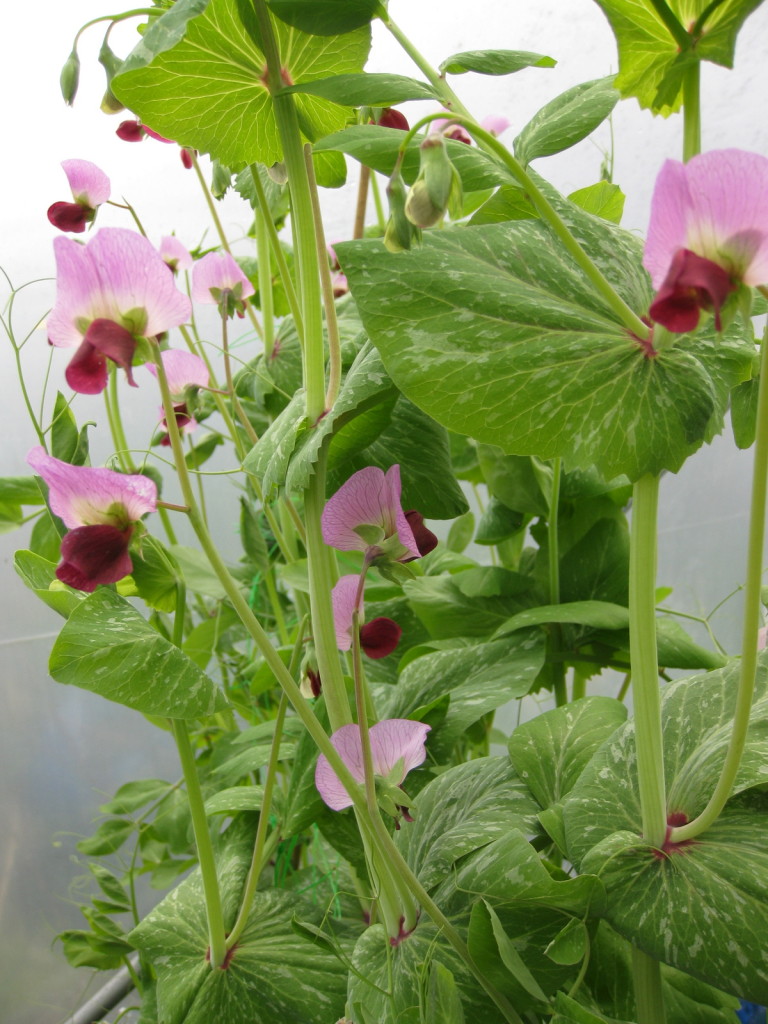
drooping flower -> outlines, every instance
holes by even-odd
[[[128,142],[141,142],[148,136],[160,142],[168,144],[173,144],[173,140],[166,138],[155,132],[135,119],[128,119],[120,123],[115,133],[122,140]]]
[[[405,719],[388,719],[374,725],[369,729],[374,775],[390,788],[399,787],[411,770],[424,762],[426,758],[425,739],[431,727],[426,724]],[[360,784],[364,784],[364,773],[360,730],[358,724],[350,724],[342,727],[331,735],[331,741],[355,780]],[[352,805],[352,800],[325,756],[321,754],[318,759],[315,775],[315,784],[324,802],[334,810],[342,810]]]
[[[394,108],[389,107],[383,109],[376,123],[381,126],[405,131],[409,131],[409,124],[404,114],[400,111]]]
[[[339,650],[346,651],[352,647],[353,637],[353,617],[356,609],[362,624],[364,616],[364,607],[359,575],[354,574],[341,576],[332,591],[332,600],[336,637]],[[402,628],[393,620],[386,617],[379,617],[359,626],[359,631],[361,646],[365,654],[372,659],[384,658],[395,650],[402,634]]]
[[[191,432],[198,425],[190,409],[199,388],[209,386],[209,371],[203,359],[193,353],[183,350],[169,349],[160,352],[172,400],[177,425],[180,430]],[[165,432],[160,444],[170,445],[164,410],[161,406],[161,427]],[[157,378],[157,366],[152,363],[146,363],[147,369]]]
[[[346,294],[349,290],[348,281],[341,269],[336,253],[332,245],[328,244],[326,247],[329,257],[333,274],[331,280],[332,289],[334,298],[339,298]]]
[[[768,283],[768,159],[760,155],[734,149],[708,152],[694,157],[686,164],[667,160],[658,175],[654,191],[644,261],[657,293],[650,310],[651,318],[673,332],[680,333],[696,329],[702,309],[713,313],[717,330],[722,328],[721,312],[728,298],[744,285],[753,286]]]
[[[378,467],[367,467],[354,473],[326,503],[321,519],[323,537],[326,544],[340,550],[359,550],[365,552],[367,561],[372,563],[381,558],[396,561],[409,561],[421,555],[412,531],[400,504],[401,485],[399,465],[395,464],[386,473]]]
[[[128,549],[135,526],[144,515],[156,510],[157,488],[153,480],[141,475],[124,475],[108,469],[70,465],[47,454],[41,446],[28,453],[27,462],[42,478],[49,488],[49,502],[52,512],[61,518],[69,531],[62,540],[61,551],[62,561],[56,571],[57,579],[77,589],[91,593],[98,585],[116,582],[130,573],[133,567]]]
[[[228,251],[208,253],[194,264],[192,271],[192,299],[196,302],[219,305],[222,315],[232,316],[236,311],[240,316],[244,316],[245,300],[254,294],[254,287]]]
[[[447,111],[446,118],[436,119],[430,123],[429,130],[429,134],[437,134],[441,135],[445,138],[456,141],[460,141],[471,146],[472,139],[464,127],[451,120]]]
[[[155,336],[186,321],[191,313],[189,298],[178,291],[159,254],[146,238],[128,229],[106,228],[101,230],[84,246],[69,238],[56,238],[54,242],[57,270],[57,300],[47,322],[48,338],[53,346],[78,348],[65,373],[69,386],[79,393],[94,394],[102,392],[108,380],[108,358],[124,369],[131,385],[136,386],[130,369],[138,338]]]
[[[173,235],[171,236],[164,236],[161,240],[159,247],[159,252],[161,257],[165,263],[174,274],[181,270],[188,270],[192,268],[194,262],[192,256],[182,243]]]
[[[61,165],[67,177],[73,196],[73,202],[60,201],[51,205],[47,212],[48,220],[60,230],[76,233],[82,233],[88,224],[93,222],[98,207],[110,198],[111,184],[106,174],[94,164],[86,160],[72,159],[63,161]]]

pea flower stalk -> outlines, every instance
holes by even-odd
[[[145,514],[155,511],[157,506],[157,489],[153,480],[141,475],[124,475],[108,469],[70,465],[47,454],[44,448],[36,447],[28,454],[27,462],[48,486],[48,498],[51,511],[62,519],[69,531],[62,540],[61,549],[62,560],[56,571],[58,580],[80,590],[92,593],[99,584],[115,583],[132,572],[133,567],[128,549],[137,525]]]
[[[73,198],[73,202],[60,201],[54,203],[48,208],[47,215],[52,225],[62,231],[76,233],[81,233],[94,221],[98,207],[110,199],[111,185],[108,176],[97,166],[89,161],[78,159],[63,160],[61,165],[67,177]]]
[[[676,334],[694,330],[699,324],[701,311],[712,313],[718,331],[736,308],[739,293],[768,282],[768,158],[733,148],[700,154],[684,164],[674,160],[666,161],[657,177],[643,262],[657,291],[650,313],[651,318]]]
[[[53,346],[77,349],[64,374],[71,389],[84,394],[100,394],[107,385],[110,361],[125,370],[129,382],[133,387],[132,363],[139,339],[153,337],[185,322],[191,314],[190,300],[177,289],[165,263],[147,239],[129,229],[103,228],[84,246],[69,238],[56,238],[54,243],[57,271],[57,292],[55,305],[47,323],[49,341]]]

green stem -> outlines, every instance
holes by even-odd
[[[296,234],[301,301],[304,326],[304,384],[306,391],[306,412],[310,425],[315,424],[325,410],[325,361],[320,282],[311,195],[298,119],[293,95],[283,91],[280,56],[270,14],[265,0],[253,0],[265,58],[267,63],[269,88],[273,101],[273,109],[281,140],[291,199],[291,222]]]
[[[548,557],[549,579],[549,603],[556,606],[560,604],[559,528],[559,504],[562,469],[562,461],[560,457],[553,459],[553,470],[548,517]],[[561,706],[568,702],[565,678],[565,664],[561,661],[552,661],[553,684],[556,706]],[[549,646],[554,646],[559,652],[563,648],[563,631],[561,623],[553,623]]]
[[[255,227],[258,267],[259,293],[264,339],[264,351],[266,359],[270,359],[273,351],[275,333],[270,248],[269,235],[263,210],[259,209],[254,211],[255,215]]]
[[[299,335],[303,342],[304,332],[303,319],[299,302],[276,228],[272,219],[267,200],[256,165],[249,165],[257,198],[272,251],[285,292],[287,301]]]
[[[637,1024],[665,1024],[666,1017],[661,984],[661,964],[634,946],[632,946],[632,965],[637,1017]]]
[[[626,303],[589,257],[555,209],[524,168],[493,135],[481,128],[470,118],[457,116],[452,119],[464,125],[469,133],[484,144],[484,148],[498,159],[524,189],[540,216],[547,224],[582,271],[628,331],[641,340],[649,338],[649,328]],[[420,124],[435,119],[436,115],[429,115],[414,126],[407,135],[401,148],[402,153]]]
[[[289,637],[279,597],[274,578],[274,571],[271,566],[264,574],[264,579],[271,606],[274,614],[277,631],[281,644],[286,645],[289,643]]]
[[[311,153],[308,147],[304,150],[307,175],[309,184],[314,222],[317,256],[319,268],[329,354],[329,377],[325,400],[325,409],[331,409],[338,395],[341,380],[342,364],[340,337],[322,217]]]
[[[683,156],[684,163],[701,152],[701,114],[700,95],[701,63],[697,61],[685,69],[683,81],[684,121]]]
[[[380,234],[383,235],[386,229],[386,219],[380,190],[376,174],[373,173],[370,180],[372,193],[376,210],[377,222]]]
[[[105,406],[109,425],[115,447],[117,457],[124,472],[131,472],[134,468],[128,451],[128,447],[123,428],[119,408],[119,403],[117,375],[117,369],[113,368],[109,375],[109,387],[104,392]]]
[[[171,718],[171,726],[178,749],[186,785],[202,880],[208,921],[210,965],[212,969],[222,967],[226,954],[225,930],[215,862],[201,788],[196,768],[196,764],[186,722]]]
[[[651,0],[651,4],[681,50],[685,50],[689,48],[691,41],[690,37],[684,26],[680,22],[664,0]]]
[[[258,443],[259,438],[242,407],[236,392],[232,373],[228,339],[227,315],[222,306],[221,320],[222,324],[222,347],[223,351],[226,385],[235,412],[249,439],[253,445]]]
[[[162,12],[156,8],[139,8],[117,14],[99,16],[86,22],[78,31],[74,39],[73,50],[76,49],[77,44],[82,33],[92,26],[105,21],[118,22],[134,17],[147,16],[151,18],[159,16]]]
[[[657,658],[655,600],[657,513],[659,480],[657,476],[645,475],[634,484],[631,521],[629,587],[630,647],[636,742],[638,780],[644,838],[654,846],[660,847],[664,841],[667,827],[661,716],[661,705]]]
[[[768,326],[762,342],[749,532],[745,593],[744,600],[741,665],[732,732],[719,780],[704,810],[692,822],[671,829],[670,840],[676,842],[694,838],[712,825],[719,816],[731,794],[745,746],[753,700],[758,653],[757,638],[761,617],[762,572],[768,471]]]

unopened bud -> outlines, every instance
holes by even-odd
[[[194,156],[196,151],[188,147],[181,147],[180,154],[181,161],[184,168],[188,170],[192,168],[194,164]]]
[[[116,97],[110,88],[106,88],[100,106],[101,111],[106,114],[117,114],[125,109],[124,105]]]
[[[211,192],[216,199],[222,199],[231,185],[232,174],[229,168],[220,163],[218,160],[214,160],[212,166],[212,171]]]
[[[390,217],[385,231],[384,242],[386,248],[392,252],[398,252],[410,249],[413,242],[419,243],[420,237],[420,231],[410,220],[406,214],[406,187],[401,175],[397,172],[391,177],[387,186],[387,193],[390,210]]]
[[[102,45],[98,57],[99,62],[104,67],[107,81],[107,87],[101,103],[101,109],[104,113],[111,114],[117,113],[124,109],[124,105],[120,102],[111,90],[111,84],[114,77],[121,69],[123,62],[111,49],[105,39]]]
[[[461,203],[461,184],[458,174],[447,153],[443,136],[434,134],[427,137],[420,146],[420,159],[421,163],[419,175],[408,195],[405,204],[405,213],[409,220],[419,228],[433,227],[440,221],[449,208],[454,209]]]
[[[79,84],[80,62],[77,52],[73,49],[62,69],[60,76],[60,86],[62,95],[66,104],[72,105],[76,96]]]
[[[116,135],[122,140],[128,142],[142,142],[146,134],[144,130],[137,120],[133,119],[122,121],[116,130]]]

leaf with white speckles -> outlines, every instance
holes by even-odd
[[[210,715],[227,707],[226,699],[210,677],[179,649],[149,625],[130,603],[106,588],[100,588],[86,599],[74,610],[55,643],[50,658],[49,671],[57,681],[78,686],[146,714],[189,720]]]
[[[679,469],[687,457],[721,430],[730,389],[750,375],[754,346],[739,324],[717,337],[711,327],[678,338],[674,346],[651,358],[611,311],[542,222],[522,221],[497,225],[458,227],[426,233],[421,249],[389,254],[378,241],[347,242],[336,247],[365,326],[395,383],[409,399],[449,429],[501,447],[507,454],[564,457],[570,466],[594,465],[608,478],[624,473],[633,480],[644,474]],[[650,291],[637,238],[552,196],[589,255],[639,316],[648,313]]]

